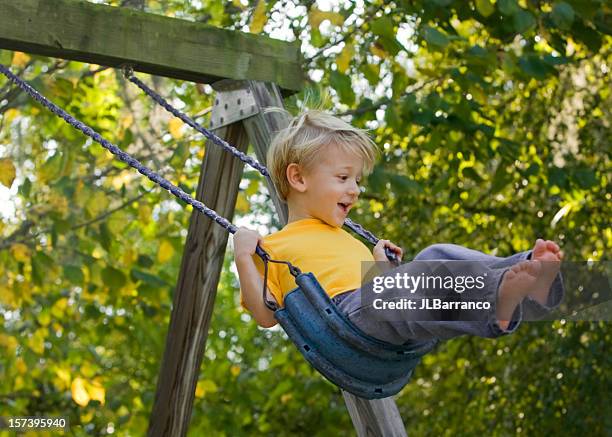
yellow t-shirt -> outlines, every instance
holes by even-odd
[[[368,247],[341,228],[331,226],[318,219],[311,218],[294,221],[286,225],[282,230],[264,237],[263,249],[275,260],[289,261],[304,273],[312,272],[331,298],[343,292],[356,289],[361,286],[361,263],[365,261],[374,262],[374,257]],[[296,287],[295,279],[290,273],[287,265],[268,262],[267,287],[282,307],[285,295]],[[256,266],[262,277],[264,272],[263,262],[259,256],[253,255]]]

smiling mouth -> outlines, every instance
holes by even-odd
[[[352,204],[348,203],[338,203],[338,205],[343,211],[343,212],[347,214],[349,211]]]

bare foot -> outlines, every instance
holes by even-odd
[[[557,244],[552,241],[548,240],[537,239],[532,252],[531,260],[537,260],[541,262],[541,270],[536,283],[533,288],[528,292],[529,296],[544,306],[547,302],[551,285],[560,269],[560,265],[564,255]]]
[[[496,309],[496,316],[499,324],[502,329],[507,329],[512,316],[516,308],[520,303],[529,293],[538,282],[538,278],[541,272],[541,262],[537,260],[524,261],[517,264],[512,267],[505,273],[499,288],[498,299]]]

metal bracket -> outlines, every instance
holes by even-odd
[[[256,102],[248,81],[222,80],[212,84],[213,89],[217,92],[211,115],[210,128],[217,129],[247,118],[251,117],[259,113],[260,109]]]

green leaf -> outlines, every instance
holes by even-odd
[[[70,221],[59,218],[55,218],[57,219],[54,219],[54,231],[58,233],[59,234],[64,234],[68,232],[72,229],[72,225]]]
[[[154,260],[148,256],[140,254],[138,257],[137,262],[138,265],[144,268],[149,268],[153,266],[154,264]]]
[[[427,126],[431,122],[434,117],[434,112],[428,109],[421,109],[420,111],[415,114],[412,121],[416,124],[423,126]]]
[[[393,56],[397,55],[403,48],[395,38],[379,37],[378,41],[389,54]]]
[[[425,26],[423,33],[423,37],[427,43],[435,47],[442,48],[446,47],[450,41],[448,37],[445,34],[430,26]]]
[[[110,249],[113,239],[113,237],[108,227],[106,222],[104,222],[99,225],[99,236],[98,240],[106,251],[110,251]]]
[[[528,75],[540,80],[545,79],[547,75],[554,73],[556,71],[554,67],[545,62],[536,55],[529,55],[519,58],[519,64],[520,68]]]
[[[516,0],[498,0],[497,4],[499,9],[502,14],[507,16],[511,16],[518,12],[520,8]]]
[[[31,259],[32,273],[32,277],[34,281],[37,285],[44,285],[45,281],[52,279],[55,275],[51,273],[55,270],[55,263],[51,257],[42,252],[39,251],[34,254]]]
[[[402,175],[393,174],[389,176],[389,180],[394,191],[400,194],[404,192],[422,192],[423,190],[422,186],[417,182],[407,177]]]
[[[156,276],[140,270],[136,269],[132,269],[130,273],[131,277],[135,281],[141,281],[149,285],[156,287],[160,287],[168,285],[165,281]]]
[[[548,182],[549,186],[557,186],[560,188],[567,188],[567,178],[565,170],[561,168],[556,167],[548,168]]]
[[[113,213],[107,220],[106,225],[110,233],[111,239],[113,235],[121,235],[132,222],[131,217],[125,210],[120,210]]]
[[[105,284],[111,288],[116,289],[123,287],[126,283],[127,279],[124,273],[119,270],[107,265],[102,271],[102,279]]]
[[[517,33],[523,33],[527,31],[536,25],[536,20],[530,12],[523,10],[518,11],[513,17],[514,28]]]
[[[332,86],[337,92],[341,101],[346,104],[350,106],[355,103],[355,94],[353,90],[351,81],[350,76],[342,74],[337,71],[332,71],[330,77],[330,81]]]
[[[551,13],[552,19],[556,26],[560,28],[565,30],[570,29],[575,17],[575,14],[572,6],[565,2],[560,2],[555,4]]]
[[[532,163],[526,171],[525,170],[524,176],[528,177],[537,175],[540,169],[540,167],[538,164],[534,163],[533,164]]]
[[[599,10],[596,15],[593,21],[594,25],[599,31],[608,35],[612,35],[612,13],[609,8],[607,11],[603,10]]]
[[[25,177],[23,182],[18,191],[21,196],[25,197],[29,197],[31,192],[32,184],[29,178]]]
[[[70,280],[70,282],[76,285],[81,285],[84,281],[84,276],[81,267],[73,265],[65,265],[63,269],[63,276]]]
[[[410,120],[414,112],[418,111],[418,106],[415,94],[411,93],[402,98],[400,102],[401,102],[401,111],[402,117],[406,118],[406,121]]]
[[[545,55],[542,59],[545,63],[551,66],[555,66],[567,64],[570,62],[570,59],[564,56],[559,56]]]
[[[484,57],[488,55],[489,53],[485,48],[479,45],[474,45],[468,49],[468,54],[472,56],[480,57]]]
[[[326,41],[327,43],[327,38],[324,38],[321,34],[318,28],[313,28],[310,35],[311,39],[311,44],[315,47],[320,48],[325,45]]]
[[[383,16],[373,21],[370,25],[373,33],[379,36],[389,39],[395,39],[394,24],[393,20],[388,16]]]
[[[406,90],[407,86],[411,83],[411,79],[407,76],[403,70],[393,72],[392,86],[391,87],[392,91],[392,95],[394,99],[399,99],[403,95]]]
[[[368,191],[371,191],[375,193],[381,193],[385,191],[385,186],[386,176],[384,171],[381,166],[375,166],[372,172],[368,177]]]
[[[498,166],[493,178],[491,189],[491,194],[495,194],[499,192],[511,182],[512,178],[511,174],[509,174],[506,168],[506,165],[502,162]]]
[[[389,127],[396,131],[400,130],[402,127],[402,121],[398,112],[397,105],[390,103],[387,107],[385,111],[385,121]]]
[[[0,50],[0,63],[4,65],[7,65],[11,64],[13,57],[13,52],[9,50]]]
[[[266,12],[266,4],[265,0],[259,0],[253,12],[249,28],[250,32],[256,34],[260,33],[263,29],[266,23],[268,18]]]
[[[367,63],[361,65],[359,69],[364,75],[370,85],[377,85],[380,80],[380,66],[376,64],[371,64]]]
[[[467,178],[471,179],[478,183],[482,183],[483,179],[473,167],[464,167],[462,171],[463,176]]]
[[[588,49],[594,52],[598,52],[600,50],[602,43],[602,35],[596,30],[586,25],[581,21],[574,21],[572,28],[572,35],[578,40],[586,45]]]
[[[494,5],[489,1],[491,0],[476,0],[476,8],[481,15],[485,17],[488,17],[494,13],[495,9]]]
[[[495,128],[492,126],[482,123],[478,124],[477,123],[477,128],[482,132],[489,138],[493,137],[495,132]]]
[[[598,181],[594,170],[587,168],[581,168],[574,171],[574,178],[579,187],[584,189],[588,189],[596,185]]]
[[[33,282],[37,285],[42,286],[44,282],[45,272],[45,268],[35,256],[31,261],[31,275]]]
[[[40,182],[46,182],[44,183],[53,182],[61,176],[62,168],[62,154],[57,150],[41,167],[38,174]]]
[[[186,141],[182,141],[178,143],[178,144],[171,158],[170,163],[173,168],[182,169],[187,159],[190,155],[189,145]]]

